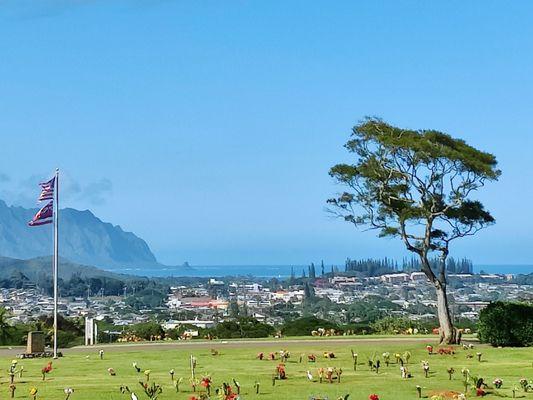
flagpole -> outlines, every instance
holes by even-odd
[[[54,194],[55,200],[53,217],[54,223],[54,246],[53,269],[54,298],[54,320],[53,327],[54,331],[53,338],[53,357],[54,359],[58,358],[57,345],[58,321],[57,319],[58,315],[58,256],[59,258],[58,249],[58,233],[59,211],[59,169],[56,169],[55,176],[55,187]]]

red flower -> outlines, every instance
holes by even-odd
[[[52,371],[52,362],[49,362],[44,368],[43,366],[42,372],[44,373],[48,373]]]
[[[379,400],[379,396],[376,394],[372,394],[369,396],[369,400]]]
[[[477,388],[476,392],[476,396],[482,397],[483,396],[486,394],[484,390],[481,388]]]

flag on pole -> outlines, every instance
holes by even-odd
[[[59,171],[57,168],[54,176],[51,180],[39,184],[41,188],[41,193],[38,199],[40,201],[50,200],[47,204],[39,210],[28,224],[30,226],[37,226],[54,223],[54,246],[53,269],[54,303],[54,308],[53,315],[54,319],[53,328],[53,354],[54,358],[58,357],[57,345],[58,329],[58,267],[59,253],[58,249],[59,201]]]
[[[53,201],[51,201],[48,203],[36,213],[32,220],[27,224],[30,226],[38,226],[48,224],[53,222]]]
[[[41,201],[48,200],[52,200],[54,196],[55,181],[55,177],[50,180],[50,181],[38,184],[41,186],[41,193],[38,200]]]

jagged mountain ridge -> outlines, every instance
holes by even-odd
[[[60,211],[60,223],[59,240],[60,256],[73,262],[108,269],[115,267],[147,267],[160,265],[146,242],[133,233],[124,231],[120,226],[102,221],[89,210],[81,211],[70,208],[65,208]],[[0,199],[0,256],[21,259],[27,259],[52,255],[52,226],[29,227],[27,223],[38,210],[8,205]]]

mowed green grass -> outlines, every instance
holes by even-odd
[[[138,374],[131,365],[135,361],[144,370],[151,370],[150,380],[162,384],[163,392],[158,399],[188,399],[193,394],[190,385],[189,355],[193,354],[198,360],[196,372],[198,377],[211,375],[214,387],[221,386],[223,380],[231,384],[233,377],[241,383],[241,399],[282,400],[306,400],[313,395],[327,396],[332,400],[349,393],[350,399],[365,400],[372,393],[378,394],[381,400],[417,399],[416,385],[423,386],[423,395],[427,396],[432,391],[463,390],[461,369],[466,366],[473,375],[482,376],[491,387],[494,378],[502,378],[504,383],[500,393],[511,397],[511,388],[518,385],[518,380],[523,377],[533,379],[533,348],[507,348],[501,349],[478,345],[472,350],[457,349],[454,356],[428,355],[425,346],[433,341],[407,342],[385,338],[372,343],[366,341],[358,344],[338,342],[332,345],[321,340],[293,343],[289,340],[278,343],[249,343],[237,348],[214,342],[201,349],[195,349],[180,345],[138,349],[134,346],[105,348],[104,360],[99,359],[97,347],[87,352],[67,350],[64,357],[53,362],[54,368],[43,383],[40,371],[47,361],[42,359],[32,360],[20,360],[18,364],[24,366],[24,376],[16,379],[16,398],[29,398],[30,387],[38,388],[38,399],[64,399],[63,388],[72,387],[75,391],[71,399],[128,399],[129,395],[120,394],[119,387],[123,384],[127,385],[137,393],[139,399],[147,398],[142,391],[138,381],[145,378],[143,373]],[[272,376],[279,361],[257,360],[256,355],[261,351],[267,353],[285,349],[291,352],[291,357],[286,364],[287,380],[277,382],[272,387]],[[343,369],[341,383],[318,383],[317,368],[330,366]],[[0,361],[0,399],[6,399],[9,395],[8,369],[12,358],[3,357]],[[399,367],[394,361],[394,354],[406,351],[413,353],[407,368],[415,376],[410,379],[401,379]],[[366,364],[368,357],[375,353],[380,357],[383,352],[391,352],[391,365],[387,368],[383,361],[379,374],[370,371]],[[180,393],[176,393],[169,375],[169,369],[175,369],[175,378],[184,377]],[[317,355],[317,363],[298,362],[301,353]],[[425,379],[420,360],[429,360],[431,376]],[[350,349],[358,353],[359,367],[354,372]],[[324,351],[334,352],[337,358],[329,360],[322,357]],[[450,382],[446,371],[451,366],[457,371]],[[308,382],[306,375],[308,369],[313,375],[317,382]],[[256,395],[253,386],[256,381],[260,381],[260,394]],[[520,393],[520,397],[533,400],[533,393]],[[219,350],[220,355],[212,357],[209,346]],[[110,376],[106,370],[111,367],[116,371],[116,376]],[[482,362],[477,362],[476,352],[482,352]],[[467,359],[467,353],[473,354],[475,358]]]

